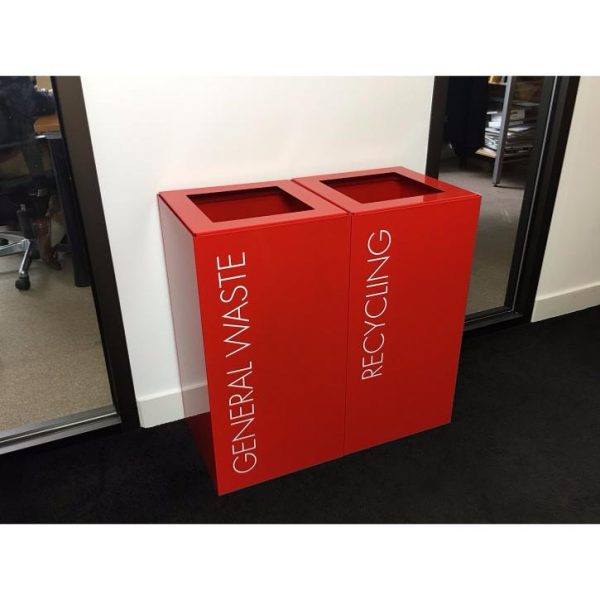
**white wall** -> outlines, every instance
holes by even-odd
[[[119,291],[137,400],[143,426],[149,426],[183,417],[156,196],[159,190],[295,177],[326,172],[400,165],[422,171],[425,166],[433,77],[357,78],[172,78],[168,77],[124,78],[90,76],[81,78]]]
[[[537,292],[533,315],[535,321],[571,312],[600,304],[600,188],[596,178],[599,173],[599,161],[598,142],[600,138],[600,77],[582,77],[580,82],[547,245]]]

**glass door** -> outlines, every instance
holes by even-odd
[[[467,326],[495,318],[528,317],[532,308],[538,277],[577,87],[577,78],[529,76],[487,75],[436,78],[434,93],[427,164],[427,174],[481,194],[482,199],[467,307]]]
[[[94,299],[90,269],[84,234],[50,77],[34,76],[0,76],[0,453],[22,445],[35,434],[59,432],[73,423],[87,424],[88,430],[100,423],[117,422]]]

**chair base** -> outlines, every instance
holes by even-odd
[[[5,256],[22,253],[23,257],[18,272],[18,277],[15,283],[15,287],[22,291],[30,289],[30,281],[28,272],[37,246],[37,242],[21,235],[3,231],[0,234],[0,239],[8,241],[0,246],[0,257]]]

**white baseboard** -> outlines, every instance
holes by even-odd
[[[182,393],[179,389],[137,399],[137,404],[141,427],[147,428],[182,419],[184,418],[184,409]],[[208,391],[207,384],[205,381],[186,388],[186,415],[208,412]]]
[[[183,419],[184,415],[183,410],[182,395],[180,390],[173,391],[137,399],[137,404],[141,427],[147,428],[178,420]]]
[[[532,318],[533,322],[542,320],[600,305],[600,283],[595,283],[587,286],[565,290],[560,293],[537,297],[535,303]]]

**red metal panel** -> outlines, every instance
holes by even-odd
[[[350,217],[343,211],[290,181],[168,193],[168,206],[194,234],[194,246],[210,409],[210,414],[190,420],[208,464],[214,456],[214,479],[218,492],[222,494],[341,456],[343,449],[347,337],[348,272],[350,243]],[[259,194],[211,197],[211,207],[203,213],[202,194],[263,189]],[[281,195],[279,189],[293,196],[292,200]],[[309,208],[297,207],[295,199]]]
[[[398,167],[386,169],[303,178],[295,180],[347,210],[352,216],[345,454],[450,422],[480,200],[478,195]]]

